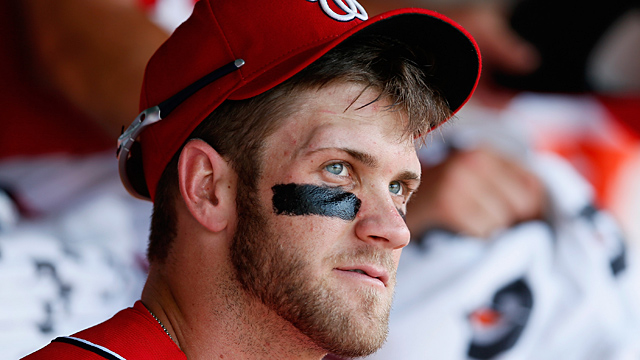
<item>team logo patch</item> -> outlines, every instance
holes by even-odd
[[[530,288],[525,279],[521,278],[499,290],[493,297],[491,303],[476,310],[469,317],[472,333],[472,342],[468,350],[468,354],[470,358],[482,360],[495,358],[515,345],[527,325],[533,306],[533,295]]]
[[[359,4],[356,0],[331,0],[335,5],[335,9],[329,5],[329,0],[306,0],[310,2],[319,2],[322,9],[328,16],[338,21],[348,22],[357,18],[364,21],[368,19],[368,15],[363,6]]]

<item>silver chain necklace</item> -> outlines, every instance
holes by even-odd
[[[148,311],[151,315],[158,323],[173,342],[177,344],[177,343],[173,338],[161,321],[158,318],[151,310],[147,308]],[[146,306],[145,307],[146,309]]]

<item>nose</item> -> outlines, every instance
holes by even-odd
[[[408,245],[410,238],[410,232],[403,218],[391,199],[388,198],[377,201],[363,201],[356,218],[356,236],[361,240],[376,246],[391,249],[400,249]]]

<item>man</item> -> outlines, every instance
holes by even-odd
[[[69,337],[61,337],[26,359],[54,358],[77,359],[179,359],[244,358],[320,359],[329,352],[348,357],[371,354],[384,342],[400,251],[409,242],[409,232],[403,220],[407,202],[421,180],[414,142],[445,121],[464,104],[477,84],[480,67],[477,47],[465,31],[437,13],[421,10],[399,10],[369,20],[365,10],[356,2],[293,0],[275,3],[255,0],[229,1],[199,0],[191,17],[159,48],[147,66],[141,100],[143,111],[121,138],[118,151],[122,181],[132,194],[154,201],[149,250],[150,273],[140,301],[101,324]]]

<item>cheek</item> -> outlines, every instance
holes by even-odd
[[[394,277],[399,265],[402,262],[401,257],[402,249],[398,249],[393,251],[392,256],[394,267]]]
[[[325,217],[313,216],[281,216],[273,214],[272,229],[275,235],[281,238],[281,242],[287,246],[302,247],[326,247],[336,239],[344,237],[345,226],[340,226],[346,222]]]
[[[273,235],[278,238],[278,245],[284,248],[287,253],[294,252],[305,258],[311,263],[316,261],[310,258],[318,260],[329,257],[331,253],[340,252],[353,230],[353,220],[356,216],[360,207],[360,200],[353,194],[337,189],[304,184],[287,184],[273,186],[271,190],[272,194],[270,201],[273,208],[268,211]]]
[[[316,216],[284,216],[271,214],[272,231],[278,238],[278,246],[286,248],[285,252],[290,253],[294,253],[301,258],[305,258],[307,263],[316,263],[320,262],[334,254],[343,251],[347,243],[346,239],[350,238],[350,234],[353,230],[349,223],[335,218]]]
[[[393,260],[397,268],[398,265],[400,261],[401,257],[402,249],[396,249],[398,250],[394,250],[393,255]]]

